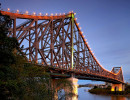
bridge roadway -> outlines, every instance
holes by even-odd
[[[62,68],[54,67],[48,67],[48,71],[46,71],[50,74],[51,78],[55,78],[53,79],[58,78],[68,78],[73,77],[79,79],[85,80],[89,80],[102,81],[111,83],[116,84],[118,84],[125,83],[121,81],[111,77],[111,78],[104,76],[106,75],[101,75],[95,72],[91,72],[93,71],[89,72],[81,70],[73,69],[69,68],[71,69]],[[45,67],[41,64],[37,64],[36,65],[41,66]]]

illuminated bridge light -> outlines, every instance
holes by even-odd
[[[47,16],[48,14],[49,13],[44,14]]]
[[[16,13],[19,13],[19,10],[17,10]]]
[[[79,29],[81,30],[83,28],[80,27]]]
[[[10,11],[10,8],[7,8],[7,11]]]
[[[53,13],[51,13],[51,16],[53,16]]]
[[[57,12],[55,15],[57,16]]]
[[[78,24],[79,26],[79,23]]]
[[[34,13],[33,11],[33,15],[36,15],[35,11]]]
[[[39,13],[40,17],[42,14],[43,13]]]
[[[77,20],[77,18],[73,19],[76,20]]]
[[[27,11],[24,13],[28,14],[30,12]]]
[[[76,15],[76,13],[73,14]]]

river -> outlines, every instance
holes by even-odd
[[[130,100],[130,98],[128,98],[120,96],[112,96],[98,95],[92,94],[86,91],[91,88],[85,87],[81,87],[83,88],[78,88],[78,93],[79,97],[78,95],[78,100]]]

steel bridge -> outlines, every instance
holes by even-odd
[[[2,15],[8,15],[13,20],[13,24],[12,28],[9,29],[9,33],[8,36],[11,37],[16,37],[20,45],[21,47],[22,45],[22,50],[28,59],[28,61],[33,61],[39,65],[45,66],[49,66],[49,73],[50,71],[52,77],[57,78],[65,78],[73,76],[78,79],[95,80],[109,82],[116,84],[124,83],[123,75],[121,67],[114,67],[111,72],[107,70],[102,67],[95,57],[86,41],[85,37],[78,24],[75,17],[75,13],[71,12],[70,12],[66,14],[54,14],[56,15],[51,14],[50,17],[48,14],[42,15],[40,12],[38,16],[34,13],[30,15],[27,10],[25,13],[21,13],[17,10],[16,12],[4,11],[1,10]],[[17,21],[18,19],[22,19],[27,20],[23,22],[19,21],[20,25],[17,25]]]

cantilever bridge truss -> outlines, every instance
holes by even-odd
[[[50,66],[54,68],[51,72],[58,72],[63,74],[74,73],[77,78],[101,80],[116,83],[124,83],[122,69],[121,67],[115,67],[111,70],[113,71],[108,71],[102,67],[98,61],[96,59],[87,43],[85,38],[79,27],[75,17],[74,13],[70,13],[61,15],[53,15],[49,16],[45,15],[46,16],[36,15],[28,15],[27,13],[23,14],[17,13],[13,13],[5,11],[0,12],[4,15],[8,15],[13,21],[13,26],[9,31],[8,37],[16,37],[20,45],[21,47],[22,45],[22,50],[28,59],[29,61],[33,61],[37,63],[40,62],[44,66]],[[17,25],[17,19],[26,19],[26,21],[21,23],[22,24]]]

